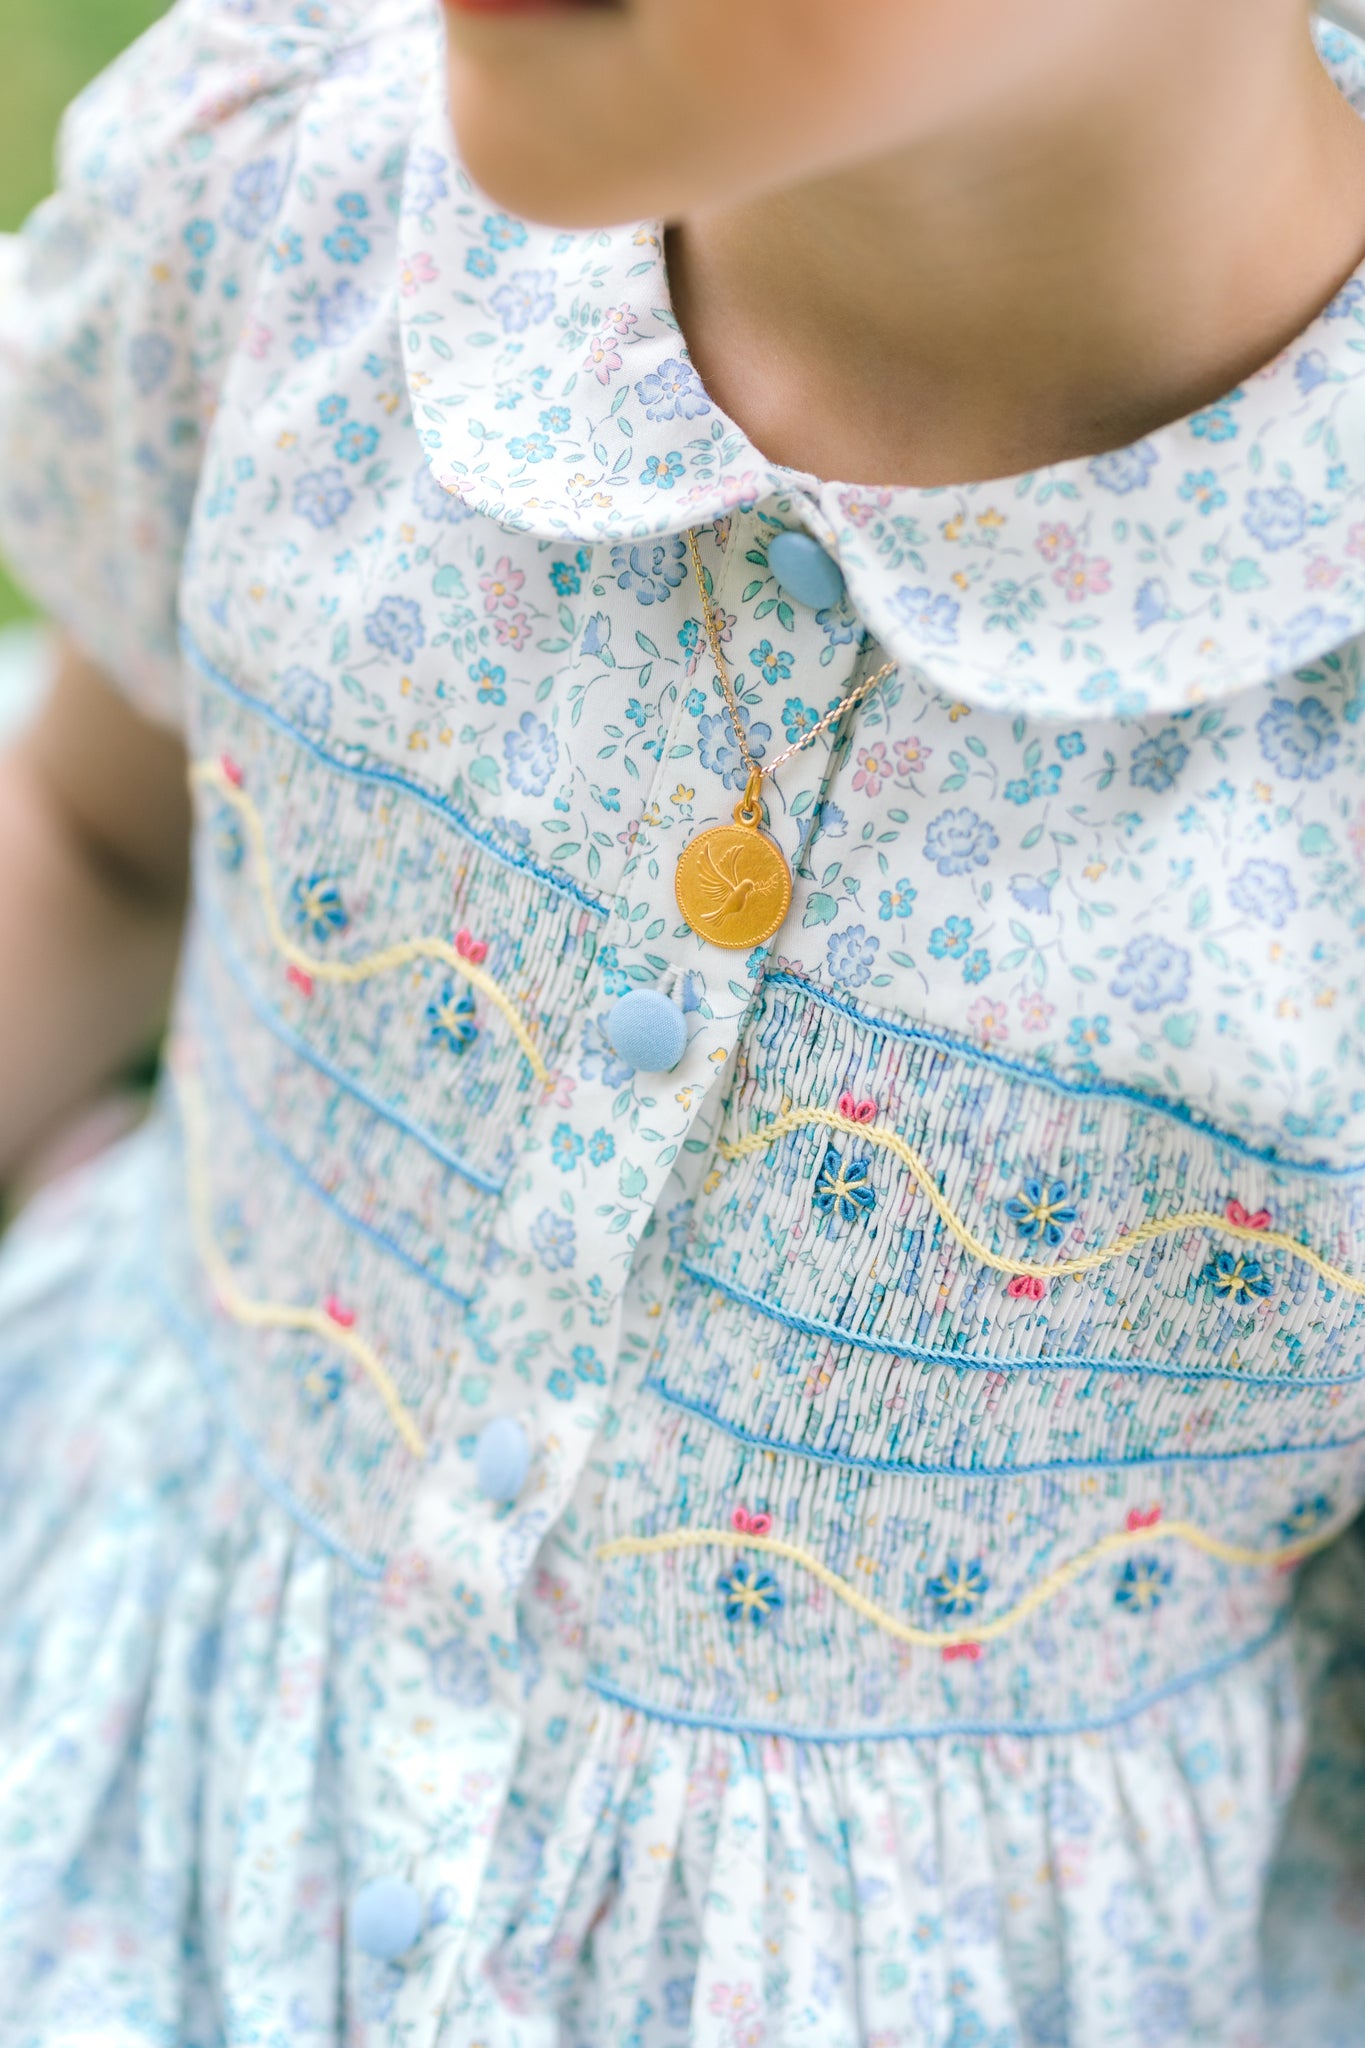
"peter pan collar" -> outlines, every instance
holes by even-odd
[[[414,418],[439,484],[503,527],[562,542],[638,543],[777,498],[785,525],[804,525],[841,563],[852,603],[878,643],[954,698],[1046,718],[1137,717],[1182,710],[1304,667],[1365,631],[1365,265],[1294,344],[1227,398],[1120,451],[995,482],[936,490],[863,488],[800,476],[768,461],[709,399],[690,363],[670,306],[660,228],[649,224],[582,233],[549,230],[506,215],[478,192],[456,158],[444,98],[433,83],[407,165],[401,238],[401,321]],[[1342,93],[1365,114],[1365,48],[1339,29],[1322,30],[1322,53]]]

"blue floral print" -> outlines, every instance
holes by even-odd
[[[508,779],[513,788],[532,796],[539,796],[547,789],[559,758],[558,740],[547,724],[528,711],[522,714],[517,730],[507,733],[504,740]]]
[[[747,1622],[761,1628],[784,1604],[782,1592],[772,1575],[749,1560],[742,1559],[717,1579],[717,1589],[721,1595],[726,1621],[733,1623]]]
[[[1100,487],[1118,495],[1127,495],[1144,489],[1160,459],[1158,451],[1150,442],[1141,442],[1127,449],[1093,459],[1089,465],[1090,473]]]
[[[280,704],[283,714],[309,737],[320,740],[325,738],[331,727],[332,705],[331,686],[326,679],[304,665],[295,663],[290,665],[279,677]]]
[[[418,649],[425,645],[426,634],[420,605],[411,598],[389,595],[365,618],[365,638],[375,647],[406,663],[413,661]]]
[[[337,524],[353,502],[353,494],[341,470],[333,467],[304,474],[295,483],[292,503],[295,514],[305,519],[321,532]]]
[[[1294,546],[1303,536],[1307,528],[1308,510],[1301,493],[1294,486],[1283,485],[1278,487],[1253,489],[1248,495],[1244,523],[1249,533],[1268,551],[1277,551]]]
[[[451,1052],[460,1055],[468,1051],[478,1036],[474,998],[469,990],[459,988],[451,981],[447,981],[436,998],[428,1005],[426,1013],[432,1040]]]
[[[551,270],[521,269],[511,274],[491,295],[490,304],[499,317],[505,334],[520,333],[550,317],[555,303],[555,273]]]
[[[1228,897],[1233,906],[1246,915],[1266,923],[1276,930],[1283,929],[1292,913],[1298,908],[1298,898],[1287,867],[1283,863],[1252,859],[1228,883]]]
[[[633,592],[639,604],[648,605],[665,601],[684,581],[688,572],[686,543],[678,537],[672,535],[667,540],[613,548],[611,557],[619,588]]]
[[[347,928],[349,919],[339,888],[333,879],[323,874],[315,874],[306,878],[297,877],[292,887],[291,898],[296,922],[303,932],[320,944]]]
[[[827,948],[827,970],[833,984],[851,989],[863,986],[871,976],[880,944],[878,937],[868,933],[862,925],[853,924],[830,938]]]
[[[1149,1012],[1184,999],[1189,990],[1190,957],[1187,952],[1154,934],[1144,934],[1128,943],[1110,988],[1111,995],[1129,998],[1135,1011]]]
[[[1310,696],[1295,700],[1277,696],[1256,724],[1264,759],[1289,781],[1317,781],[1332,771],[1339,742],[1339,730],[1330,709],[1318,698]]]
[[[1189,749],[1175,728],[1171,727],[1139,744],[1133,753],[1130,769],[1130,779],[1133,786],[1159,793],[1171,788],[1189,758]]]
[[[268,157],[244,166],[233,178],[230,198],[222,214],[226,224],[245,239],[255,239],[274,217],[282,196],[283,184],[280,164],[276,158]]]
[[[661,362],[657,369],[637,383],[635,390],[647,418],[652,421],[693,420],[704,416],[711,411],[710,403],[693,368],[678,357],[671,357]]]
[[[991,853],[999,846],[999,837],[993,825],[968,807],[944,811],[930,823],[925,833],[924,858],[935,865],[940,876],[946,879],[965,874],[973,867],[983,868],[988,865]]]

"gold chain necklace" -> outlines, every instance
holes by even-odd
[[[765,766],[755,760],[723,650],[720,627],[710,598],[694,532],[688,532],[688,543],[711,652],[747,777],[743,797],[733,812],[734,824],[709,827],[687,843],[677,864],[675,889],[677,904],[690,929],[717,947],[740,950],[764,943],[782,926],[792,899],[792,875],[784,854],[763,828],[762,781],[860,704],[898,665],[890,662],[866,679]]]

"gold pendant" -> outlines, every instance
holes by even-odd
[[[743,798],[734,811],[734,824],[708,828],[685,846],[676,869],[675,892],[679,909],[691,930],[715,946],[739,951],[764,943],[778,930],[787,915],[792,895],[792,876],[780,847],[761,830],[760,775],[751,772]]]

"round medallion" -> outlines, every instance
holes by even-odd
[[[717,947],[740,950],[764,943],[780,928],[791,902],[792,880],[786,860],[777,845],[754,825],[737,823],[709,828],[689,842],[679,859],[675,882],[676,899],[683,917],[694,932]]]

